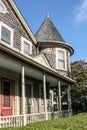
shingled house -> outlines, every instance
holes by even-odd
[[[33,34],[20,12],[17,7],[13,0],[0,0],[0,127],[15,126],[20,126],[28,124],[32,122],[40,121],[45,120],[56,118],[64,116],[69,116],[72,114],[71,103],[70,89],[75,82],[70,78],[70,57],[74,52],[73,48],[64,41],[64,40],[48,16],[47,15],[43,23],[37,32],[35,36]]]

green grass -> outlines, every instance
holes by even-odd
[[[83,113],[69,117],[65,118],[61,118],[47,121],[44,121],[40,122],[27,125],[27,126],[15,128],[16,127],[10,128],[4,128],[0,129],[1,130],[87,130],[87,113]]]

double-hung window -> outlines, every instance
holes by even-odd
[[[13,29],[8,26],[5,24],[1,22],[0,23],[0,41],[6,45],[11,46],[13,45]]]
[[[29,41],[26,39],[22,37],[22,53],[26,55],[28,55],[32,54],[32,46],[30,42],[31,41]]]
[[[57,51],[57,67],[58,69],[62,69],[65,70],[66,69],[66,65],[65,60],[66,62],[65,58],[66,60],[66,55],[64,50],[60,49],[58,50]]]

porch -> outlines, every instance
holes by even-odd
[[[73,81],[72,81],[68,78],[61,75],[53,71],[52,69],[38,64],[36,68],[36,65],[31,65],[27,58],[25,62],[24,61],[17,58],[8,54],[8,55],[3,52],[1,53],[0,54],[0,127],[19,126],[25,125],[31,123],[38,121],[47,120],[57,118],[64,116],[70,116],[72,112],[71,107],[70,86],[71,86]]]

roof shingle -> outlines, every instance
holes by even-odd
[[[41,41],[59,41],[64,42],[64,40],[57,29],[56,28],[48,16],[47,16],[42,24],[39,29],[37,33],[36,32],[36,36],[35,36],[38,42]]]

